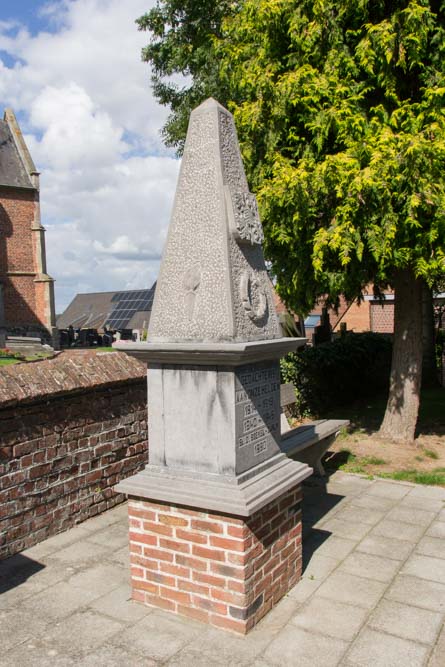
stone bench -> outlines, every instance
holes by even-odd
[[[292,383],[281,384],[280,401],[282,410],[281,421],[281,451],[291,458],[309,465],[320,475],[326,475],[321,460],[340,432],[341,428],[349,425],[349,420],[318,420],[303,424],[294,428],[290,428],[284,413],[285,408],[295,404],[295,389]]]

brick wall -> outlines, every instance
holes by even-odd
[[[347,309],[344,313],[342,317],[338,319],[334,328],[336,332],[340,331],[340,323],[345,323],[348,331],[361,332],[370,330],[370,303],[367,301],[363,301],[359,304],[356,299]]]
[[[3,246],[2,251],[6,254],[8,261],[7,265],[9,271],[35,271],[34,253],[31,227],[34,219],[37,193],[33,190],[0,189],[0,224],[3,237],[1,242]],[[2,267],[7,266],[3,263]]]
[[[124,354],[66,353],[51,360],[2,368],[0,374],[0,559],[9,556],[123,501],[124,497],[111,489],[115,483],[141,469],[147,461],[147,421],[145,367]]]
[[[393,333],[394,329],[394,302],[386,303],[383,306],[379,303],[371,303],[371,331],[379,333]]]
[[[137,499],[129,499],[130,549],[132,594],[135,600],[242,634],[247,632],[279,601],[300,578],[302,566],[301,531],[301,489],[297,486],[247,519]]]
[[[36,286],[34,280],[37,269],[31,227],[35,217],[37,193],[33,190],[28,191],[22,190],[0,188],[0,279],[3,283],[4,287],[5,317],[9,327],[16,328],[34,324],[37,328],[45,322],[44,313],[36,297]],[[8,272],[26,272],[32,275],[8,275]]]

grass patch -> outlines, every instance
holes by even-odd
[[[445,486],[445,468],[437,468],[432,471],[428,472],[413,470],[408,470],[384,473],[380,473],[378,477],[382,477],[392,479],[399,481],[405,481],[418,484],[431,485],[441,485]]]
[[[20,363],[21,362],[17,359],[7,358],[0,358],[0,366],[4,366],[14,364]]]
[[[356,465],[352,464],[350,465],[340,466],[340,469],[346,472],[354,474],[367,474],[367,471],[360,465]]]
[[[439,458],[439,455],[433,450],[424,449],[423,451],[425,456],[426,456],[429,458],[436,460]]]
[[[359,458],[348,449],[343,448],[340,452],[329,459],[326,463],[327,467],[341,470],[347,472],[359,474],[370,474],[366,467],[372,465],[374,466],[379,465],[383,465],[387,463],[384,459],[372,456],[367,456]]]
[[[342,426],[339,431],[337,436],[337,440],[341,440],[349,437],[349,431],[347,426]]]
[[[361,464],[366,465],[384,465],[388,462],[387,461],[381,458],[376,457],[372,456],[367,456],[369,457],[364,457],[360,460]]]

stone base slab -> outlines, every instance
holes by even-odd
[[[312,469],[307,464],[290,460],[284,454],[280,454],[239,476],[228,476],[171,469],[150,464],[141,472],[120,482],[115,488],[116,491],[135,497],[217,511],[247,517],[258,511],[264,506],[294,487],[312,474]]]
[[[134,600],[199,620],[217,627],[243,634],[247,633],[300,579],[302,568],[301,517],[302,487],[298,484],[247,518],[194,509],[132,497],[128,504],[132,596]]]

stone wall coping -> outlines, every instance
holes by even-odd
[[[155,363],[178,364],[237,366],[259,361],[280,358],[302,346],[307,342],[307,338],[296,338],[285,337],[276,339],[244,342],[198,342],[194,341],[186,342],[152,342],[146,343],[120,342],[113,344],[114,349],[125,352],[133,357],[142,361]]]
[[[116,352],[84,351],[70,351],[59,352],[54,358],[7,366],[0,368],[0,409],[12,407],[17,404],[38,402],[66,394],[106,387],[120,383],[140,381],[146,378],[146,369],[145,365],[123,353]]]

